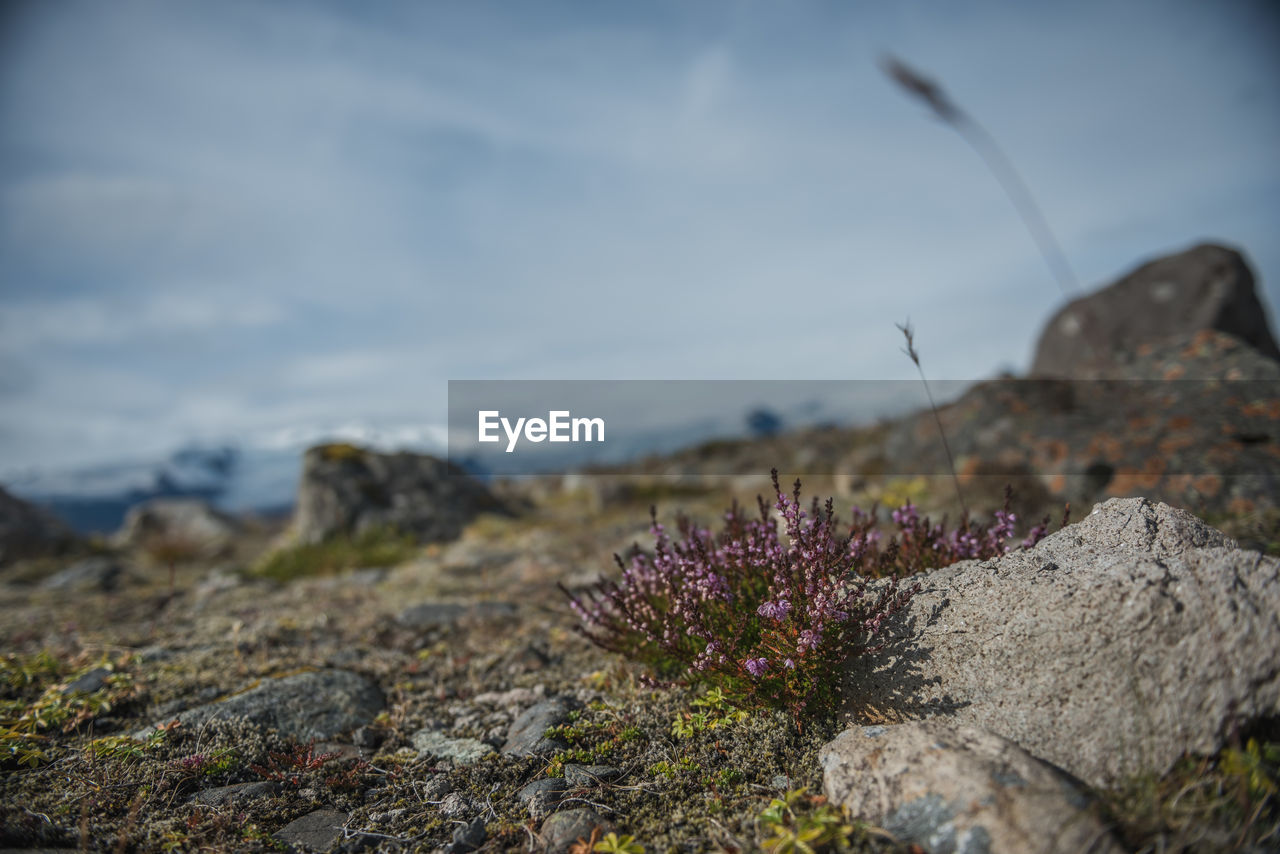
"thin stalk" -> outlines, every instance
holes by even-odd
[[[905,324],[896,324],[897,328],[902,332],[906,341],[906,347],[902,350],[914,363],[924,386],[929,403],[937,425],[949,466],[958,500],[965,518],[968,518],[968,509],[963,496],[953,455],[948,442],[938,409],[932,395],[930,387],[922,368],[918,352],[914,346],[913,331],[908,320]]]
[[[951,101],[939,85],[894,57],[886,56],[881,59],[881,66],[885,73],[910,94],[924,101],[941,120],[953,127],[982,158],[1009,198],[1037,246],[1052,275],[1065,295],[1072,296],[1080,290],[1078,279],[1029,189],[1011,162],[988,131]]]

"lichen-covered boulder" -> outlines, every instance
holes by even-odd
[[[384,454],[341,443],[313,447],[305,453],[293,527],[298,543],[316,543],[337,535],[358,535],[366,531],[386,529],[409,535],[421,543],[447,541],[457,537],[468,522],[483,512],[505,512],[505,507],[484,485],[454,465],[431,456],[404,452]]]
[[[1102,371],[1142,345],[1210,329],[1232,335],[1272,359],[1280,359],[1280,353],[1254,285],[1254,277],[1241,254],[1226,247],[1206,244],[1148,262],[1107,287],[1073,300],[1053,315],[1038,340],[1031,372],[1034,376],[1080,377]]]
[[[78,539],[66,525],[44,510],[11,494],[0,486],[0,567],[22,559],[62,555],[78,544]]]
[[[1066,851],[1102,853],[1123,851],[1091,806],[1084,786],[1060,769],[1038,759],[1007,739],[973,727],[954,727],[937,719],[889,726],[852,727],[820,749],[825,795],[853,815],[883,828],[903,843],[916,844],[935,854],[1028,854]]]
[[[1186,512],[1137,498],[1113,499],[1095,507],[1089,518],[1051,535],[1033,549],[1015,551],[997,560],[964,562],[919,576],[923,588],[889,632],[889,646],[882,654],[855,661],[850,674],[848,711],[861,720],[898,721],[945,714],[956,725],[982,726],[1095,785],[1106,785],[1133,773],[1166,770],[1182,753],[1212,754],[1248,722],[1280,713],[1280,672],[1275,665],[1275,651],[1280,648],[1280,560],[1236,548],[1234,542]]]
[[[239,522],[232,517],[213,508],[206,500],[192,498],[155,498],[132,507],[127,513],[122,527],[113,537],[114,545],[125,548],[150,548],[160,553],[167,551],[181,557],[214,557],[228,552],[241,528]]]

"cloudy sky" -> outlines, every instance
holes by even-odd
[[[1037,330],[1063,297],[1005,195],[970,148],[884,80],[875,59],[889,50],[930,73],[1001,142],[1033,189],[1083,283],[1098,285],[1149,257],[1209,238],[1245,248],[1273,306],[1280,302],[1280,23],[1274,3],[1212,2],[954,3],[686,2],[219,2],[6,3],[0,21],[0,468],[68,465],[165,451],[190,440],[247,440],[350,421],[411,425],[443,421],[447,379],[909,378],[894,322],[911,317],[929,374],[959,380],[1027,366]]]

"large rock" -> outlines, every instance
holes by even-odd
[[[448,462],[430,456],[408,453],[382,454],[342,443],[314,447],[306,451],[294,520],[295,533],[300,543],[315,543],[337,535],[357,535],[368,530],[391,529],[412,536],[421,543],[456,539],[466,524],[483,511],[503,511],[503,506],[482,484]]]
[[[1254,286],[1254,277],[1241,254],[1226,247],[1206,244],[1146,263],[1109,286],[1070,302],[1051,318],[1039,338],[1031,371],[1034,376],[1085,377],[1106,369],[1142,345],[1205,330],[1215,330],[1232,335],[1273,359],[1280,359],[1280,353]]]
[[[239,523],[233,518],[216,510],[204,500],[191,498],[158,498],[149,500],[129,509],[122,527],[113,537],[114,544],[121,547],[139,547],[170,551],[178,557],[212,557],[226,553],[240,529]]]
[[[55,556],[66,553],[79,542],[70,529],[46,511],[16,497],[0,487],[0,566],[22,559]]]
[[[1033,854],[1037,852],[1123,852],[1091,806],[1083,786],[1063,771],[1032,756],[1014,743],[978,728],[957,728],[935,720],[890,726],[854,727],[842,733],[820,750],[826,796],[855,816],[884,828],[900,842],[919,845],[934,854]]]
[[[852,664],[849,711],[858,719],[888,722],[947,714],[956,725],[982,726],[1095,785],[1106,785],[1137,772],[1166,770],[1182,753],[1211,754],[1244,724],[1280,712],[1280,673],[1273,654],[1280,648],[1280,560],[1236,548],[1232,540],[1183,511],[1137,498],[1112,500],[1097,506],[1086,520],[1055,533],[1030,550],[1013,552],[995,561],[967,561],[920,576],[924,586],[890,632],[886,651]]]

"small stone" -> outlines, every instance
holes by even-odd
[[[355,746],[365,750],[375,750],[382,742],[385,738],[385,733],[379,728],[367,726],[363,726],[356,729],[352,734],[352,739]]]
[[[452,835],[452,842],[444,848],[446,854],[464,854],[478,849],[484,844],[487,834],[483,817],[478,817],[466,825],[458,827]]]
[[[475,801],[463,794],[456,792],[451,792],[443,797],[438,807],[442,816],[448,819],[456,819],[465,818],[475,813],[479,807]]]
[[[112,671],[106,668],[99,667],[88,672],[79,677],[66,686],[61,692],[64,696],[78,693],[89,694],[105,688],[108,678],[112,675]]]
[[[423,783],[421,793],[424,799],[430,801],[439,801],[453,791],[452,786],[447,776],[442,773],[431,778]]]
[[[555,805],[559,803],[568,788],[566,781],[562,778],[545,778],[530,782],[517,792],[517,800],[525,805],[533,819],[542,819],[553,812]]]
[[[609,825],[591,808],[575,808],[554,813],[544,821],[540,834],[547,854],[567,854],[572,846],[580,840],[587,841],[591,839],[593,831],[599,829],[601,834],[609,832]]]
[[[562,741],[545,738],[545,730],[566,722],[570,711],[579,705],[570,697],[558,696],[534,705],[517,717],[510,726],[502,752],[509,755],[539,755],[556,752],[567,747]]]
[[[343,837],[343,828],[349,817],[348,813],[332,810],[317,810],[290,823],[275,833],[274,837],[288,845],[293,845],[312,850],[328,850]]]
[[[240,783],[208,789],[196,793],[191,800],[196,803],[208,806],[225,806],[240,803],[244,803],[262,797],[269,797],[275,794],[279,788],[277,783],[270,781]]]
[[[617,779],[622,773],[621,769],[606,765],[596,765],[566,764],[564,768],[565,780],[570,787],[593,787]]]
[[[473,764],[494,750],[488,745],[472,738],[452,738],[432,729],[424,729],[415,733],[412,737],[413,746],[423,755],[429,754],[448,761],[456,766],[465,766]]]

